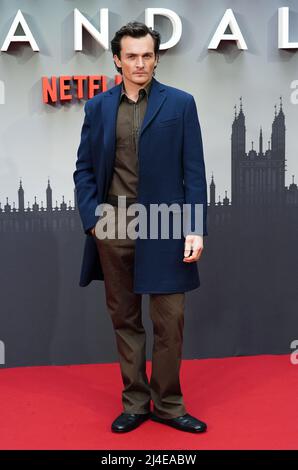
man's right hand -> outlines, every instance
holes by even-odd
[[[91,230],[90,228],[90,233],[91,235],[95,235],[95,228],[94,226]]]

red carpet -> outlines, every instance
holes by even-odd
[[[263,355],[257,356],[201,360],[184,360],[181,369],[181,383],[188,412],[208,423],[208,431],[203,434],[186,433],[152,421],[147,421],[134,431],[120,435],[110,432],[110,423],[122,412],[120,371],[118,363],[85,365],[60,366],[23,367],[0,370],[0,414],[1,418],[0,435],[0,449],[187,449],[298,449],[298,365],[291,364],[289,355]],[[150,378],[151,362],[147,363],[147,371]]]

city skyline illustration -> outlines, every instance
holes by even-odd
[[[227,189],[223,198],[219,194],[216,198],[216,175],[212,174],[208,192],[208,206],[212,208],[226,206],[232,207],[243,206],[247,207],[254,206],[286,206],[293,205],[298,207],[298,188],[295,182],[295,175],[292,175],[292,183],[287,187],[285,183],[286,169],[286,134],[285,117],[281,96],[278,110],[275,104],[270,140],[268,140],[266,150],[263,139],[263,130],[261,126],[258,138],[258,150],[252,140],[251,148],[247,150],[245,116],[241,96],[238,114],[235,104],[234,109],[234,119],[231,126],[231,199],[227,196]],[[10,202],[7,196],[4,205],[0,199],[0,220],[11,214],[20,215],[26,213],[27,217],[31,213],[35,215],[45,213],[61,213],[78,212],[75,187],[73,191],[73,201],[68,200],[68,205],[62,194],[62,200],[53,199],[53,191],[49,177],[45,193],[45,200],[38,201],[34,195],[34,201],[30,206],[30,201],[25,202],[25,192],[22,179],[20,179],[17,194],[17,208],[15,201]]]

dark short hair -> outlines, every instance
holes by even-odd
[[[111,48],[113,56],[116,54],[120,61],[121,43],[121,39],[125,36],[129,36],[137,38],[143,37],[150,34],[154,41],[154,50],[155,56],[159,56],[159,50],[161,39],[160,33],[147,26],[146,24],[140,22],[134,21],[135,22],[130,22],[123,26],[116,32],[114,37],[111,41]],[[114,60],[115,66],[118,72],[122,74],[122,68],[117,66]],[[157,67],[155,65],[154,69]]]

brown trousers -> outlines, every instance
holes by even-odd
[[[151,398],[154,405],[153,411],[162,418],[171,418],[183,415],[186,411],[180,384],[179,375],[181,363],[183,338],[185,293],[155,294],[149,294],[149,304],[150,314],[153,324],[154,341],[152,355],[152,368],[150,384],[146,374],[146,333],[142,323],[142,294],[133,293],[134,259],[135,241],[128,236],[124,239],[117,238],[118,214],[125,209],[115,207],[115,232],[116,238],[109,238],[101,239],[95,236],[98,251],[104,274],[105,293],[107,309],[111,317],[115,335],[123,384],[122,401],[124,412],[131,413],[146,413],[150,411]],[[127,216],[128,224],[136,216]]]

